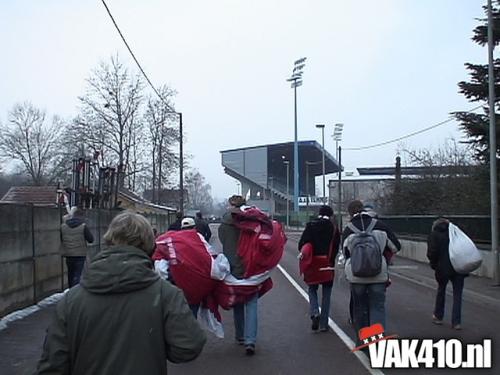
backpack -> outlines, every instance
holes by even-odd
[[[382,252],[378,243],[372,231],[376,223],[376,219],[372,219],[370,225],[365,229],[361,231],[351,223],[346,226],[353,231],[352,247],[350,260],[353,275],[359,277],[372,277],[378,275],[382,269]],[[361,220],[362,226],[364,222]]]

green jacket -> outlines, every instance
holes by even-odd
[[[86,265],[79,286],[72,287],[57,305],[54,319],[48,329],[42,355],[38,365],[38,374],[121,374],[167,374],[167,360],[177,363],[193,360],[199,355],[206,341],[205,333],[199,326],[187,304],[182,291],[163,280],[152,270],[152,261],[143,251],[131,246],[114,246],[100,252]]]
[[[240,234],[240,229],[236,227],[230,211],[223,215],[222,222],[218,229],[218,236],[221,243],[224,255],[226,256],[230,264],[232,274],[237,278],[242,279],[245,272],[245,268],[241,258],[238,254],[238,246]]]

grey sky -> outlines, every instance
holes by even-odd
[[[293,93],[286,81],[296,58],[307,56],[303,86],[299,88],[299,139],[321,139],[314,123],[327,123],[326,147],[334,156],[333,123],[344,122],[343,146],[350,147],[373,144],[415,131],[447,118],[449,112],[474,107],[457,93],[457,81],[467,79],[464,62],[486,63],[487,51],[470,41],[476,17],[481,17],[483,1],[477,0],[320,0],[184,0],[180,1],[152,0],[107,0],[108,5],[136,55],[155,85],[167,83],[178,91],[176,107],[183,112],[187,139],[187,151],[193,155],[192,165],[200,170],[212,186],[214,195],[221,199],[237,191],[235,180],[224,175],[220,162],[219,150],[293,140]],[[77,113],[78,95],[82,94],[89,72],[101,61],[116,53],[135,71],[135,66],[112,24],[100,0],[1,0],[0,5],[0,44],[3,52],[0,61],[0,120],[5,123],[8,111],[16,102],[28,100],[54,114],[70,118]],[[343,160],[345,167],[392,164],[396,155],[397,143],[368,151],[344,153]],[[456,123],[451,123],[406,141],[409,147],[437,147],[450,137],[461,138]]]

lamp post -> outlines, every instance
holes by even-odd
[[[179,175],[180,197],[180,210],[183,214],[184,212],[184,192],[183,169],[183,126],[182,113],[178,111],[179,121],[179,131],[180,135],[179,144],[179,161],[180,165],[179,170],[180,175]]]
[[[316,124],[316,128],[317,128],[321,129],[322,135],[322,187],[323,197],[322,195],[323,203],[324,205],[325,203],[326,194],[325,191],[325,158],[324,139],[324,133],[325,125],[323,124]]]
[[[306,57],[302,57],[304,58],[299,59],[294,62],[294,66],[291,77],[286,80],[291,83],[291,86],[294,90],[294,165],[293,169],[294,175],[294,211],[297,215],[299,211],[299,178],[298,145],[297,122],[297,87],[300,87],[302,84],[302,70],[305,65]]]
[[[286,226],[289,227],[289,196],[290,198],[289,189],[289,169],[290,163],[288,160],[284,160],[283,162],[286,166]]]
[[[342,228],[342,203],[341,205],[342,197],[341,184],[342,180],[341,175],[342,170],[341,165],[341,147],[338,145],[342,138],[343,124],[341,123],[336,123],[334,129],[333,138],[336,143],[336,156],[338,163],[338,220],[338,224],[339,228]]]

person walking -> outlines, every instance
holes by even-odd
[[[327,332],[331,297],[334,275],[333,269],[340,242],[340,233],[337,227],[332,220],[333,212],[332,207],[324,205],[320,207],[319,214],[317,218],[307,223],[298,244],[299,248],[301,260],[307,260],[308,264],[304,271],[304,280],[308,285],[308,289],[310,309],[310,316],[312,323],[311,327],[313,331]],[[318,291],[320,284],[322,289],[321,315],[319,310]],[[311,244],[311,254],[305,254],[305,244]]]
[[[114,217],[104,237],[107,247],[95,256],[87,265],[82,275],[80,285],[70,289],[57,304],[53,321],[47,331],[42,354],[37,367],[37,374],[122,374],[167,374],[167,360],[177,363],[193,360],[199,355],[206,341],[206,336],[191,313],[181,290],[161,279],[153,270],[151,256],[155,242],[152,229],[147,219],[138,214],[126,211]]]
[[[439,325],[443,324],[443,320],[445,308],[445,298],[447,283],[451,281],[453,288],[453,298],[452,317],[451,321],[453,329],[459,330],[462,328],[461,321],[461,314],[462,296],[465,277],[469,275],[457,273],[454,269],[451,263],[449,253],[449,220],[444,218],[440,218],[433,223],[431,232],[428,238],[427,258],[429,259],[430,266],[435,272],[435,278],[438,284],[433,316],[432,319],[433,323]]]
[[[227,258],[229,262],[232,275],[238,279],[243,279],[245,272],[245,267],[241,258],[238,254],[238,246],[240,235],[240,229],[236,227],[232,214],[236,212],[246,205],[245,199],[241,196],[237,195],[232,195],[228,201],[230,206],[227,212],[223,215],[222,222],[218,230],[219,239],[222,245],[223,253]],[[257,336],[258,324],[258,311],[257,307],[258,297],[258,292],[248,297],[245,303],[236,304],[233,308],[233,312],[235,331],[235,338],[238,344],[245,345],[245,351],[247,355],[254,355]]]
[[[202,213],[197,211],[195,220],[196,226],[196,230],[203,235],[203,236],[207,242],[209,242],[212,235],[208,222],[202,217]]]
[[[67,267],[68,287],[70,288],[78,284],[80,280],[82,271],[84,266],[87,254],[87,243],[93,243],[94,239],[92,234],[84,221],[84,213],[82,209],[78,208],[73,208],[70,216],[61,226],[61,236],[62,254],[65,258]]]
[[[184,216],[182,212],[178,211],[177,213],[176,211],[176,221],[175,221],[171,224],[169,226],[167,230],[177,230],[175,231],[181,230],[181,222]]]
[[[343,232],[343,247],[346,259],[345,269],[346,277],[351,286],[351,294],[353,301],[353,325],[357,333],[362,328],[378,323],[385,327],[386,323],[385,306],[386,287],[389,279],[387,262],[382,252],[388,247],[394,254],[401,249],[400,243],[394,234],[381,220],[373,218],[363,210],[363,203],[358,200],[354,200],[347,206],[351,219]]]

